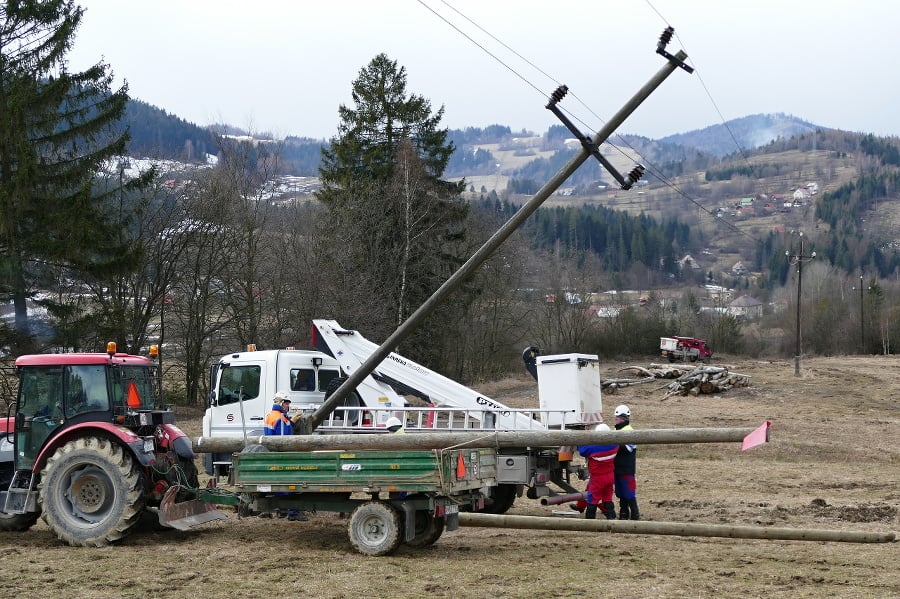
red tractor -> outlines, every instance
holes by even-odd
[[[44,354],[20,356],[15,363],[18,387],[17,400],[8,403],[7,414],[0,421],[0,531],[20,531],[30,529],[40,515],[61,540],[76,546],[101,546],[123,539],[137,523],[142,513],[184,500],[178,507],[196,523],[222,517],[200,501],[191,501],[199,484],[190,440],[175,424],[175,412],[162,405],[160,365],[150,358],[116,352],[115,343],[108,344],[107,353]]]

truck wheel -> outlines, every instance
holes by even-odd
[[[21,514],[10,514],[0,511],[0,531],[9,532],[16,532],[25,531],[35,524],[40,515],[39,511]]]
[[[396,550],[402,540],[402,528],[399,514],[388,503],[374,501],[365,503],[359,506],[352,512],[348,526],[348,533],[351,544],[362,554],[373,556],[380,556],[389,554]]]
[[[50,457],[42,474],[39,499],[45,521],[60,539],[74,546],[103,546],[124,538],[138,521],[145,503],[141,474],[131,455],[107,439],[95,437],[84,437],[66,443]]]
[[[342,407],[353,408],[363,408],[364,404],[360,396],[356,390],[352,390],[345,398]],[[347,377],[339,377],[332,380],[328,385],[325,390],[324,400],[327,400],[347,379]],[[343,413],[347,420],[346,425],[353,426],[359,425],[361,410],[349,410]]]
[[[413,539],[405,542],[412,547],[423,547],[428,546],[436,542],[441,536],[444,530],[445,524],[445,516],[436,517],[430,510],[417,510],[415,513],[415,535]]]
[[[668,358],[668,360],[670,363],[674,363],[675,359],[675,357],[671,355],[669,355]]]

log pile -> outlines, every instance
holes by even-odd
[[[620,369],[620,372],[633,372],[640,378],[615,378],[605,379],[601,381],[602,388],[613,394],[619,388],[651,382],[657,379],[675,379],[660,389],[668,389],[663,399],[676,395],[694,395],[723,392],[736,387],[750,386],[750,376],[736,373],[730,372],[727,366],[715,367],[706,365],[697,367],[689,366],[651,364],[647,367],[631,366]]]
[[[683,374],[663,388],[667,389],[664,399],[674,395],[694,395],[714,393],[727,391],[735,387],[745,387],[750,385],[750,376],[731,372],[725,367],[701,366]]]

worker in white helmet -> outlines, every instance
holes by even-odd
[[[392,415],[386,422],[386,427],[389,432],[402,434],[405,433],[402,423],[400,419]]]
[[[615,480],[615,494],[620,504],[619,519],[626,520],[639,520],[640,516],[636,496],[636,454],[637,448],[635,444],[621,444],[614,460]],[[631,411],[629,407],[623,404],[616,407],[614,413],[616,430],[634,430],[630,424]]]

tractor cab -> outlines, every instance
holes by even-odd
[[[165,421],[174,422],[174,416],[171,412],[155,410],[161,397],[158,365],[148,358],[116,353],[115,344],[111,344],[107,354],[97,353],[52,354],[23,356],[16,361],[19,383],[13,434],[15,463],[15,470],[31,470],[47,441],[67,429],[90,423],[124,426],[139,435],[152,434],[152,427]]]

